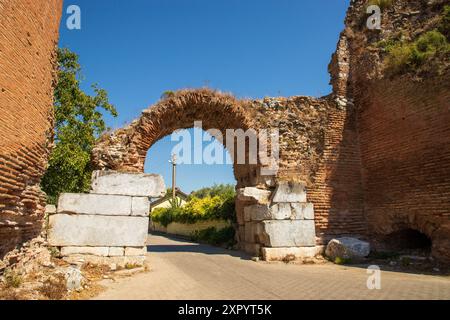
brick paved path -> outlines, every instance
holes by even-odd
[[[299,299],[450,299],[450,278],[390,272],[382,272],[381,290],[368,290],[366,284],[368,275],[365,268],[339,266],[331,264],[319,265],[301,265],[278,263],[252,262],[247,256],[231,251],[153,235],[149,237],[148,257],[152,271],[106,284],[107,290],[96,298],[101,299]]]

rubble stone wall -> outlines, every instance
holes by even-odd
[[[0,137],[0,258],[18,244],[27,241],[40,233],[45,207],[45,197],[39,187],[40,179],[44,172],[52,140],[53,113],[52,115],[53,89],[55,81],[55,57],[62,4],[62,0],[35,1],[19,0],[0,0]]]

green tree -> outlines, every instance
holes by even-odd
[[[54,94],[55,132],[55,146],[49,160],[49,166],[42,180],[42,189],[47,193],[49,202],[54,203],[59,194],[65,192],[87,192],[89,188],[92,171],[90,160],[91,151],[98,136],[106,130],[102,111],[110,114],[116,118],[117,112],[114,106],[109,103],[107,92],[96,85],[92,85],[94,95],[89,95],[81,90],[80,85],[81,79],[81,68],[76,54],[67,49],[58,49],[58,80]]]
[[[199,198],[202,199],[202,198],[218,196],[224,199],[231,198],[235,197],[235,186],[234,186],[230,184],[216,184],[210,187],[206,187],[193,192],[190,194],[189,199],[195,198]]]

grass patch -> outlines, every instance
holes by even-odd
[[[397,75],[409,72],[414,72],[420,69],[426,72],[431,72],[435,71],[439,72],[440,71],[435,69],[440,65],[439,61],[433,64],[433,60],[443,60],[450,51],[450,45],[444,35],[436,29],[423,34],[416,40],[412,42],[392,41],[386,41],[379,44],[388,54],[385,61],[386,72],[387,71],[389,75]]]
[[[128,270],[136,269],[141,267],[141,266],[135,263],[126,263],[125,265],[125,269]]]
[[[55,247],[49,247],[47,248],[50,253],[51,257],[54,258],[59,258],[60,256],[60,251]]]
[[[214,227],[209,228],[194,232],[191,236],[191,240],[197,242],[201,242],[209,244],[216,246],[225,246],[229,249],[235,245],[235,230],[232,226],[224,228],[218,230]]]
[[[10,270],[6,270],[3,276],[5,285],[8,288],[19,288],[23,282],[23,280],[22,276],[18,273],[14,271],[9,269]]]
[[[339,265],[343,265],[350,264],[352,262],[351,258],[347,258],[339,257],[339,256],[335,258],[334,263]]]

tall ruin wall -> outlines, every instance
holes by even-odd
[[[413,41],[426,32],[436,29],[443,11],[443,7],[448,1],[423,1],[419,0],[403,1],[394,1],[382,11],[380,30],[369,30],[365,24],[367,17],[366,9],[368,1],[362,0],[353,1],[347,15],[346,28],[341,35],[337,50],[330,66],[333,87],[336,93],[354,102],[357,111],[356,122],[361,160],[361,169],[364,194],[363,208],[369,234],[374,245],[382,247],[388,245],[386,236],[394,232],[409,229],[416,230],[428,236],[432,242],[434,256],[450,262],[450,120],[450,73],[448,68],[439,74],[433,73],[418,74],[415,70],[401,74],[391,74],[386,67],[386,52],[379,44],[394,40],[406,42]]]
[[[53,89],[55,82],[55,56],[62,5],[62,0],[33,1],[21,0],[0,0],[0,136],[0,257],[18,244],[36,236],[41,230],[45,204],[45,196],[39,188],[40,179],[44,172],[52,140],[53,115],[52,111],[53,99]]]

